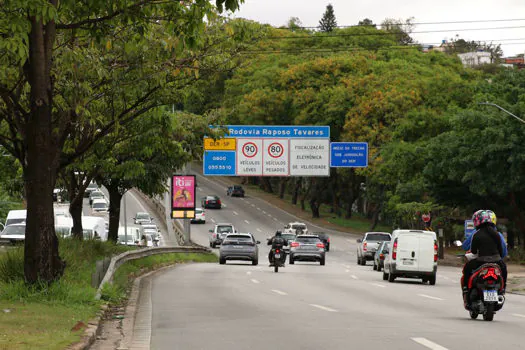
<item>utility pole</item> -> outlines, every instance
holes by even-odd
[[[525,120],[524,120],[519,117],[515,115],[509,111],[498,105],[494,103],[489,103],[488,101],[486,102],[481,102],[478,104],[483,105],[487,105],[495,107],[501,110],[510,115],[521,122],[525,124]]]

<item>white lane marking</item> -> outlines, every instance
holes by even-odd
[[[350,239],[345,239],[349,242],[354,242]]]
[[[243,221],[247,224],[249,224],[251,223],[247,220],[245,220]]]
[[[250,202],[248,201],[245,202],[248,204],[250,204]]]
[[[251,279],[251,283],[252,282],[256,284],[257,284],[261,283],[259,281],[255,279]]]
[[[278,219],[276,218],[273,219],[276,221],[278,221]]]
[[[211,220],[214,224],[216,221],[212,218],[211,219]]]
[[[252,208],[253,207],[257,206],[255,204],[251,204]]]
[[[270,217],[272,217],[272,215],[270,214],[267,215]]]
[[[235,211],[233,211],[234,216],[235,215],[240,215]]]
[[[349,265],[343,264],[342,266],[346,268],[346,269],[350,269],[351,267]]]
[[[267,212],[263,210],[263,212],[262,210],[263,214],[267,214]]]
[[[243,201],[245,201],[245,199],[243,198],[240,199]]]
[[[197,187],[197,190],[201,192],[204,191],[199,187]]]
[[[412,338],[410,339],[417,343],[418,343],[423,346],[433,350],[448,350],[448,349],[425,338]]]
[[[351,275],[352,278],[357,280],[359,278],[355,275]]]
[[[260,211],[262,209],[259,207],[255,208]]]
[[[273,289],[272,292],[277,293],[275,294],[284,295],[282,296],[288,295],[287,293],[282,291]]]
[[[450,278],[446,276],[443,276],[444,279],[449,280],[450,280]]]
[[[261,229],[257,228],[256,230],[259,232],[263,232]]]
[[[311,304],[309,305],[325,311],[332,312],[337,312],[337,310],[327,307],[320,305],[315,304]]]
[[[226,208],[228,206],[226,204],[222,204],[222,206]]]
[[[519,314],[512,314],[512,316],[518,317],[525,318],[525,315]]]
[[[247,273],[247,275],[251,275],[252,273],[253,272],[249,271],[245,273]]]
[[[432,296],[431,296],[424,294],[418,294],[418,296],[424,297],[429,299],[436,300],[440,300],[440,301],[444,300],[444,299]]]
[[[348,269],[346,269],[345,272],[348,273],[351,271]]]
[[[382,284],[376,283],[370,283],[370,284],[381,288],[385,288],[386,286]]]

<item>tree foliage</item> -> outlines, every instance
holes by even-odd
[[[319,22],[319,27],[320,31],[325,32],[331,32],[337,27],[337,23],[333,7],[333,5],[329,4],[328,4],[324,13],[320,21]]]

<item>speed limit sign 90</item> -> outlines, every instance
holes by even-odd
[[[277,158],[281,157],[284,151],[284,148],[282,144],[278,142],[272,142],[268,147],[268,153],[271,157],[276,158]]]
[[[255,157],[253,156],[257,155],[258,149],[256,144],[252,142],[248,142],[243,145],[242,152],[245,157],[250,158]]]

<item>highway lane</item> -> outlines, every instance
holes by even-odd
[[[525,297],[509,294],[504,309],[497,313],[493,322],[471,321],[462,306],[461,293],[458,284],[460,273],[458,268],[439,266],[436,286],[424,285],[415,280],[396,280],[395,284],[382,280],[382,274],[372,270],[371,264],[360,266],[356,264],[356,237],[330,231],[333,250],[327,254],[327,266],[311,263],[298,263],[292,266],[288,265],[276,275],[267,265],[265,240],[279,225],[296,219],[264,202],[248,197],[244,199],[225,197],[226,185],[198,177],[199,195],[218,194],[227,206],[222,210],[206,210],[208,222],[204,225],[192,225],[192,240],[204,245],[208,244],[208,230],[215,222],[231,222],[244,231],[252,231],[261,242],[260,265],[255,267],[247,263],[181,265],[152,279],[151,349],[244,349],[248,348],[261,349],[271,347],[297,349],[335,349],[388,347],[394,349],[459,349],[467,346],[475,348],[520,348],[522,343],[521,333],[525,326]]]

